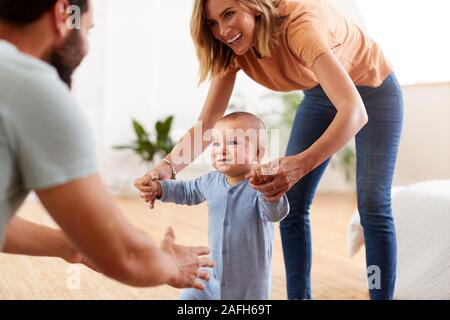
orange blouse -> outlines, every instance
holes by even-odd
[[[356,85],[378,87],[392,71],[392,67],[383,54],[379,46],[366,35],[362,31],[358,26],[346,18],[325,0],[285,0],[280,3],[280,16],[288,16],[281,27],[277,46],[270,57],[258,58],[253,49],[244,55],[236,57],[237,66],[233,67],[225,77],[230,76],[242,69],[247,75],[260,84],[275,91],[283,91],[304,90],[312,88],[319,84],[311,68],[317,58],[330,49],[337,57],[343,65]]]

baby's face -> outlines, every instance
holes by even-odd
[[[241,120],[225,120],[220,122],[213,128],[212,139],[212,147],[211,158],[213,165],[216,170],[229,176],[235,177],[244,175],[249,173],[252,165],[257,164],[264,154],[264,149],[261,142],[263,139],[257,135],[262,134],[258,127],[249,123],[245,123]]]

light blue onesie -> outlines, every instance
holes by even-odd
[[[289,212],[289,205],[286,195],[276,203],[272,204],[265,201],[262,194],[253,189],[246,180],[233,187],[229,185],[224,174],[217,172],[212,172],[192,181],[183,181],[169,180],[161,181],[162,193],[161,201],[187,205],[194,205],[207,201],[208,205],[208,238],[211,256],[215,263],[210,280],[205,282],[206,288],[204,292],[194,289],[188,289],[183,292],[181,299],[208,300],[264,300],[269,299],[271,288],[271,263],[274,233],[274,223],[279,221],[286,217]]]

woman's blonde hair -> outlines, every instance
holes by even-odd
[[[194,0],[194,5],[191,22],[191,33],[196,49],[197,55],[200,65],[200,83],[204,81],[208,78],[212,78],[224,75],[230,68],[234,60],[235,56],[231,48],[215,38],[209,28],[207,22],[207,18],[205,10],[205,5],[208,0]],[[277,43],[278,30],[283,17],[280,17],[278,7],[281,0],[236,0],[241,2],[258,13],[256,19],[255,36],[256,40],[255,47],[261,57],[270,57],[271,52]]]

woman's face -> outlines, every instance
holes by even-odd
[[[205,10],[207,17],[207,25],[215,38],[231,48],[236,55],[243,55],[255,44],[255,12],[240,1],[238,0],[207,0],[205,6]]]

